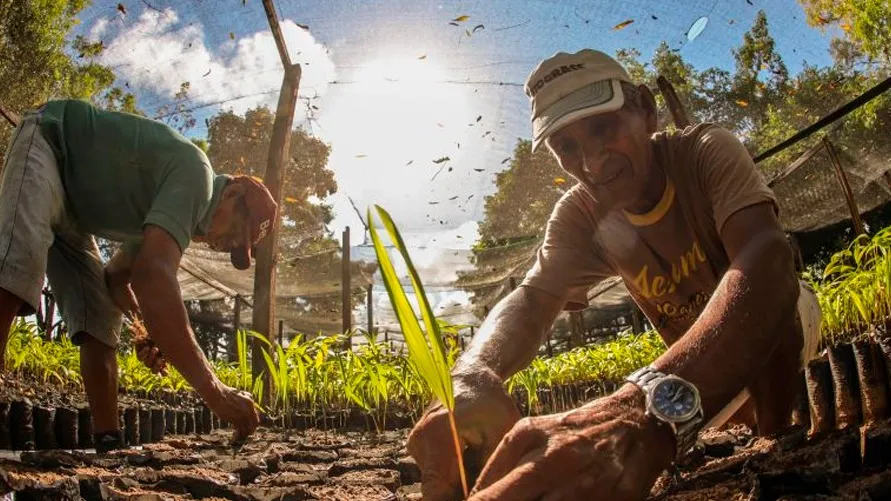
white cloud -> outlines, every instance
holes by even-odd
[[[190,99],[196,105],[220,103],[222,107],[239,113],[262,103],[274,108],[282,81],[283,69],[273,36],[268,29],[232,40],[227,40],[218,47],[208,47],[203,26],[199,22],[183,26],[174,10],[166,9],[162,12],[147,9],[131,24],[115,29],[115,24],[101,19],[90,30],[91,37],[104,39],[106,47],[100,62],[114,68],[120,79],[128,83],[131,89],[150,91],[160,97],[158,105],[170,102],[184,81],[190,81]],[[301,96],[312,97],[325,95],[329,82],[335,78],[335,66],[325,47],[314,39],[311,33],[299,27],[291,20],[284,20],[281,25],[292,61],[302,64]],[[302,108],[298,105],[298,121]]]

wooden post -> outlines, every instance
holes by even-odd
[[[665,77],[661,75],[657,77],[657,84],[662,94],[674,122],[680,130],[690,125],[690,121],[684,108],[680,100],[677,95],[673,86]]]
[[[576,347],[584,346],[584,320],[581,311],[570,311],[571,346]]]
[[[277,204],[281,207],[285,166],[289,158],[291,133],[299,85],[302,73],[300,64],[286,66],[274,121],[264,182]],[[281,217],[276,217],[269,235],[257,245],[252,324],[252,329],[270,340],[274,332],[275,304],[275,278],[277,247]],[[266,348],[264,344],[255,338],[252,343],[253,376],[258,378],[265,363],[263,352]],[[277,18],[270,0],[263,1],[274,34],[280,35]],[[271,394],[270,378],[267,371],[264,381],[264,403],[268,402]]]
[[[822,140],[830,157],[847,203],[852,219],[853,225],[857,235],[865,234],[865,232],[858,208],[851,189],[833,144],[827,136],[823,136]]]
[[[373,284],[370,284],[367,290],[367,329],[370,334],[374,332],[373,315]],[[375,335],[375,340],[377,339]]]
[[[53,295],[51,291],[49,291],[45,297],[46,303],[46,332],[47,340],[53,340],[53,329],[56,306],[55,300]]]
[[[283,320],[279,320],[278,327],[278,342],[279,346],[283,346],[283,332],[284,324]]]
[[[229,362],[235,362],[238,360],[237,341],[238,332],[241,325],[241,311],[242,301],[240,295],[236,295],[235,298],[234,310],[233,327],[232,333],[227,348],[227,357]]]
[[[637,306],[633,304],[632,308],[631,317],[632,329],[635,334],[640,334],[644,332],[641,312]]]
[[[0,116],[7,121],[13,128],[17,127],[20,122],[20,118],[16,114],[0,105]]]
[[[350,332],[352,328],[351,284],[350,267],[350,229],[347,225],[342,234],[342,332],[347,335],[346,344],[346,349],[351,349],[352,344]]]

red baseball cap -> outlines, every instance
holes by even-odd
[[[247,226],[249,230],[245,236],[245,244],[231,249],[230,254],[230,261],[235,268],[242,270],[250,268],[253,247],[267,236],[271,230],[277,213],[277,205],[268,189],[260,180],[251,176],[243,175],[232,176],[230,182],[239,184],[244,187],[244,202],[247,209]]]

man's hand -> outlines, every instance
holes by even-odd
[[[455,416],[462,447],[468,447],[464,451],[464,464],[469,464],[468,483],[472,486],[473,478],[492,453],[504,434],[516,423],[520,416],[514,402],[506,392],[500,379],[490,371],[483,370],[471,375],[455,377]],[[456,454],[447,411],[441,404],[434,404],[416,425],[408,437],[407,450],[418,464],[422,474],[422,494],[425,501],[449,501],[463,499]]]
[[[154,342],[148,339],[141,347],[137,348],[137,358],[155,374],[167,375],[167,362]]]
[[[644,501],[661,472],[670,465],[674,455],[674,438],[669,428],[645,416],[643,393],[629,384],[615,393],[568,412],[553,415],[523,419],[506,435],[487,464],[468,501],[498,500],[503,501],[567,501],[581,499],[601,499],[615,501]]]
[[[233,442],[241,442],[255,431],[259,424],[259,415],[250,394],[224,385],[220,382],[214,389],[203,396],[209,408],[223,421],[231,423],[235,429]]]

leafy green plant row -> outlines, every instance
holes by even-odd
[[[891,227],[886,227],[872,236],[860,235],[845,249],[833,255],[823,270],[812,270],[805,275],[817,294],[823,318],[822,326],[823,342],[830,345],[850,340],[879,328],[887,330],[891,316]]]
[[[286,348],[271,344],[256,332],[240,331],[238,337],[238,361],[231,363],[218,361],[213,363],[217,374],[225,384],[252,392],[258,400],[262,400],[262,385],[253,378],[248,353],[248,339],[255,337],[273,348],[262,370],[270,373],[272,381],[268,412],[283,416],[296,412],[323,412],[359,408],[370,416],[376,427],[383,428],[389,411],[396,411],[419,417],[432,396],[417,368],[404,353],[392,350],[391,346],[365,334],[365,343],[351,352],[338,349],[343,343],[343,335],[320,336],[309,340],[297,335]],[[567,383],[619,379],[658,356],[664,346],[654,332],[640,335],[625,335],[606,343],[575,349],[549,359],[539,358],[507,382],[509,389],[525,391],[533,401],[538,389]],[[72,390],[81,389],[78,348],[69,341],[47,342],[40,337],[35,326],[20,319],[14,326],[7,352],[7,366],[10,371]],[[121,387],[130,392],[181,391],[191,390],[177,370],[171,368],[166,376],[152,374],[131,351],[118,357]],[[447,361],[451,368],[460,351],[457,339],[458,326],[437,320],[444,338]]]

